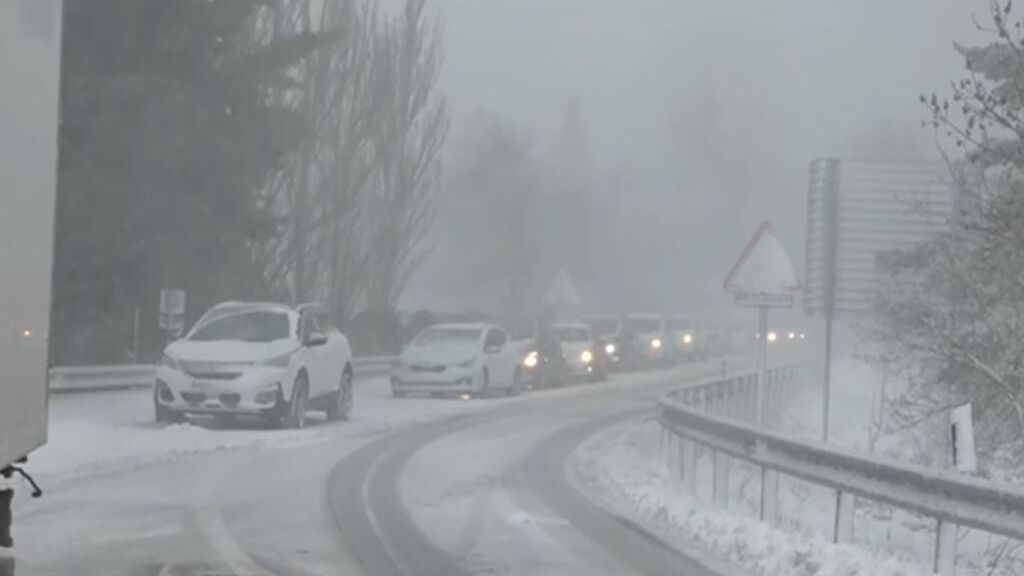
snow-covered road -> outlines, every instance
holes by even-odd
[[[152,425],[149,395],[135,391],[53,398],[50,444],[33,459],[33,468],[49,493],[39,502],[20,497],[15,509],[20,574],[132,575],[143,574],[449,574],[485,572],[515,574],[653,573],[652,553],[686,573],[678,556],[597,510],[566,487],[560,463],[568,449],[610,421],[650,410],[661,391],[697,374],[716,371],[708,365],[618,376],[606,384],[574,387],[514,398],[467,401],[419,398],[391,400],[384,378],[358,382],[356,411],[352,422],[332,423],[317,420],[307,430],[283,432],[241,424],[230,429]]]

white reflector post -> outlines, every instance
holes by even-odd
[[[951,412],[951,432],[953,465],[958,471],[966,473],[973,474],[977,473],[972,414],[972,405],[968,403],[955,408]]]

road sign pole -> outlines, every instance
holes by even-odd
[[[760,306],[759,311],[758,331],[759,335],[758,366],[758,377],[756,393],[756,406],[755,423],[758,428],[762,427],[764,420],[764,403],[766,380],[768,330],[767,326],[768,306]]]
[[[823,388],[822,417],[822,442],[827,443],[829,441],[831,390],[831,369],[832,347],[832,317],[830,313],[826,318],[825,350]]]
[[[825,284],[824,311],[826,329],[822,408],[822,441],[828,444],[830,432],[831,375],[832,352],[833,320],[835,308],[837,276],[836,263],[838,248],[838,175],[839,167],[838,160],[830,159],[829,163],[831,168],[828,173],[827,182],[824,198],[824,225],[823,236]]]

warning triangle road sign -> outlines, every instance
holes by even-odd
[[[801,288],[791,261],[781,242],[775,234],[770,223],[765,221],[758,229],[746,245],[728,275],[723,285],[724,291],[739,294],[790,295]]]
[[[577,292],[565,270],[561,269],[558,273],[549,288],[543,300],[543,303],[550,306],[577,306],[581,303]]]

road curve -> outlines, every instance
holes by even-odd
[[[651,414],[654,399],[666,390],[707,371],[694,367],[667,378],[664,374],[632,379],[634,383],[591,388],[584,394],[541,396],[481,413],[408,429],[373,442],[341,460],[330,473],[326,497],[342,541],[365,574],[377,576],[458,576],[472,574],[577,574],[672,575],[704,576],[709,571],[629,520],[606,511],[575,490],[566,479],[564,464],[570,453],[589,436],[618,422]]]

